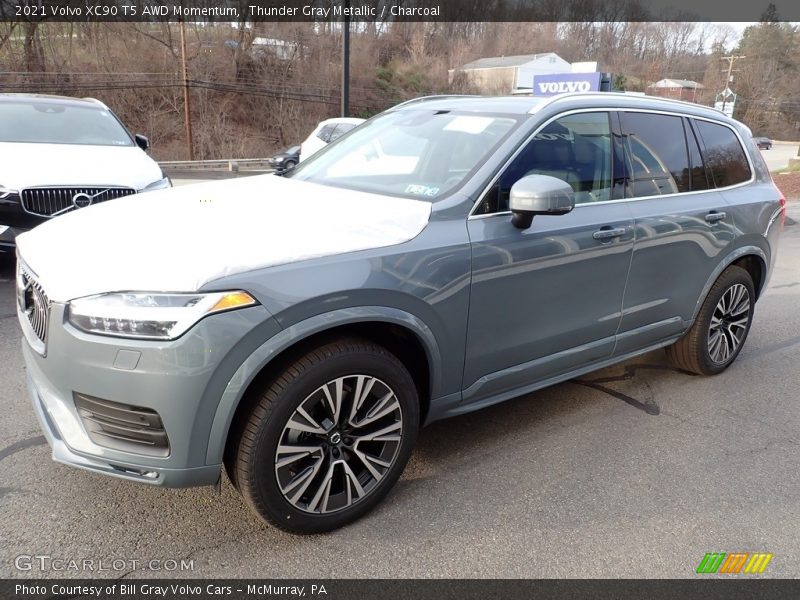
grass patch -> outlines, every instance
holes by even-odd
[[[800,173],[800,160],[796,160],[788,166],[772,171],[771,172],[772,175],[775,175],[787,173]],[[792,158],[796,158],[800,159],[800,156]]]

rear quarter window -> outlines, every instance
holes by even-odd
[[[351,130],[356,127],[357,124],[349,123],[343,123],[336,126],[335,130],[331,133],[329,142],[332,142]]]
[[[733,130],[726,126],[706,121],[694,120],[694,126],[702,141],[702,151],[705,162],[710,171],[716,188],[731,186],[748,181],[752,176],[750,166],[745,151]]]
[[[329,124],[324,126],[316,135],[316,137],[325,142],[328,143],[331,141],[332,134],[336,128],[336,124]]]
[[[634,197],[656,196],[690,191],[690,167],[682,121],[679,116],[634,112],[622,112],[621,117],[623,130],[627,143],[630,160],[630,178],[629,193]]]

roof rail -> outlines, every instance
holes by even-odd
[[[107,107],[103,102],[98,99],[91,97],[85,97],[81,99],[83,100],[95,103],[107,108]]]
[[[650,95],[625,95],[622,97],[636,101],[646,102],[657,101],[701,109],[715,112],[724,115],[722,111],[713,107],[686,101]],[[572,92],[555,95],[549,98],[547,104],[554,103],[561,100],[578,97],[600,97],[607,98],[615,92],[607,92],[598,91],[594,92]],[[541,109],[542,105],[536,107],[537,111]]]
[[[412,99],[402,102],[392,107],[394,109],[416,103],[439,99],[460,98],[470,98],[481,97],[483,96],[472,94],[441,94],[439,95],[430,95]]]

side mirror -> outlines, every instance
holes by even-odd
[[[512,225],[523,230],[529,228],[535,215],[562,215],[571,211],[575,207],[574,192],[571,186],[563,180],[545,175],[528,175],[517,181],[510,190],[510,209],[512,213]]]
[[[149,139],[145,136],[140,134],[135,134],[134,138],[136,145],[143,150],[147,151],[150,147]]]

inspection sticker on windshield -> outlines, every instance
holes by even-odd
[[[476,134],[482,132],[493,123],[495,119],[491,117],[465,116],[457,116],[442,129],[449,131],[457,131],[467,133]]]
[[[410,184],[405,188],[405,193],[424,196],[428,197],[432,197],[436,196],[439,192],[440,188],[416,184]]]

